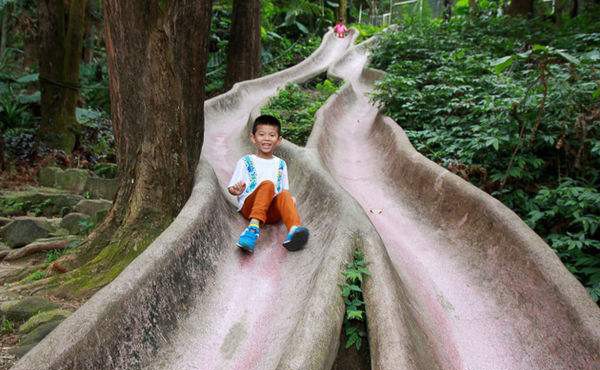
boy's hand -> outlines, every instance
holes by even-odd
[[[229,193],[235,196],[239,196],[245,190],[246,186],[247,185],[243,182],[239,182],[234,185],[228,188]]]

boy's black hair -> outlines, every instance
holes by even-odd
[[[253,124],[252,129],[252,134],[256,134],[257,126],[260,125],[266,125],[273,126],[277,128],[278,135],[281,135],[281,124],[279,120],[275,117],[270,115],[260,115],[260,116],[256,118]]]

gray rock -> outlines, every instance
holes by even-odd
[[[79,169],[66,169],[64,173],[57,177],[56,182],[56,187],[60,189],[67,190],[77,194],[81,194],[84,190],[86,182],[90,175],[87,170]]]
[[[62,219],[60,218],[48,218],[47,221],[53,230],[60,228],[60,226]]]
[[[111,208],[112,204],[113,203],[107,200],[97,199],[83,199],[73,208],[76,212],[85,214],[93,218],[96,218],[98,213],[105,211]]]
[[[46,218],[32,217],[17,217],[11,222],[0,229],[0,236],[5,240],[7,245],[13,248],[21,247],[35,241],[36,239],[48,237],[52,231],[52,227]]]
[[[110,200],[112,201],[116,193],[118,187],[118,183],[116,179],[108,179],[97,177],[91,177],[87,180],[84,191],[89,193],[94,198],[100,198]]]
[[[51,187],[55,187],[56,181],[64,172],[61,168],[49,166],[51,167],[47,167],[41,168],[38,174],[38,178],[40,186]]]
[[[17,191],[3,192],[0,198],[0,215],[21,215],[27,212],[31,212],[40,215],[48,216],[61,215],[61,212],[67,212],[71,210],[73,206],[83,199],[80,195],[70,194],[60,190],[44,188],[31,188],[21,191]]]
[[[11,218],[5,217],[0,217],[0,227],[4,226],[9,223],[13,221]]]
[[[83,229],[80,223],[82,221],[91,219],[89,218],[91,217],[85,214],[75,212],[67,215],[61,220],[60,227],[66,229],[71,234],[79,235],[83,233]]]
[[[0,304],[0,313],[4,315],[8,319],[18,321],[26,320],[31,317],[41,312],[57,309],[59,306],[40,297],[33,296],[31,297],[27,297],[20,300],[7,301]]]

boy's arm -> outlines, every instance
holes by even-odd
[[[227,187],[230,194],[237,196],[241,194],[245,189],[246,185],[244,181],[244,175],[245,167],[243,162],[241,159],[237,162],[236,167]]]

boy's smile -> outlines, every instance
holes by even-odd
[[[257,149],[257,156],[264,158],[271,158],[275,149],[281,142],[281,137],[279,134],[277,127],[269,125],[261,125],[256,126],[256,132],[250,135],[251,140]]]

